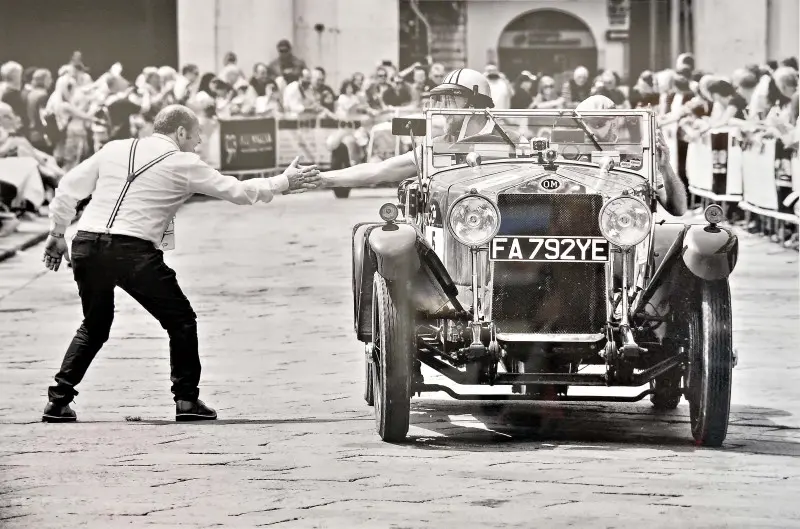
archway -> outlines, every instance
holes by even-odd
[[[566,12],[551,9],[529,11],[517,17],[506,26],[499,37],[498,50],[498,67],[512,80],[524,70],[554,76],[560,81],[565,77],[565,72],[570,72],[578,66],[585,66],[592,73],[597,70],[598,53],[594,37],[588,26],[579,18]]]

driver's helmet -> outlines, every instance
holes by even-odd
[[[488,80],[477,70],[463,68],[452,71],[443,79],[442,83],[430,90],[430,99],[429,108],[450,109],[481,108],[493,108],[494,104],[492,99]]]

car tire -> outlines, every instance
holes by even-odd
[[[366,353],[364,359],[365,365],[364,398],[368,406],[374,406],[374,380],[373,369],[374,363],[367,355],[372,353]]]
[[[690,408],[690,421],[693,438],[698,445],[709,447],[720,447],[726,437],[729,422],[733,366],[734,362],[732,332],[731,295],[727,279],[713,281],[698,281],[699,300],[684,313],[685,323],[682,331],[686,333],[688,358],[685,387]]]
[[[341,187],[337,188],[333,188],[333,192],[336,198],[339,199],[345,199],[349,197],[351,189],[349,188],[344,188]]]
[[[373,343],[377,362],[373,364],[374,410],[377,432],[384,442],[399,442],[405,440],[409,427],[410,403],[410,369],[415,340],[414,336],[415,328],[409,301],[404,294],[407,289],[390,289],[386,280],[376,272],[374,277],[373,296]]]

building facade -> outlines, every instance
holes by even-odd
[[[144,66],[198,64],[202,71],[219,71],[225,52],[236,52],[241,66],[248,74],[255,62],[269,62],[276,57],[276,42],[285,37],[293,43],[296,54],[312,65],[326,68],[330,85],[335,87],[354,72],[371,73],[379,62],[387,60],[404,67],[429,56],[451,68],[468,66],[479,69],[494,61],[510,77],[524,69],[554,73],[585,64],[590,70],[611,69],[628,78],[643,70],[671,67],[678,52],[694,51],[699,69],[727,73],[744,64],[800,55],[800,0],[130,0],[115,3],[114,8],[97,9],[102,0],[73,0],[47,4],[46,10],[36,1],[0,0],[0,61],[14,60],[55,70],[67,61],[73,50],[82,50],[84,60],[96,76],[120,60],[128,77],[135,76]]]
[[[329,84],[337,88],[343,79],[355,72],[371,73],[382,60],[397,61],[399,42],[398,0],[178,0],[177,35],[180,64],[195,63],[204,71],[219,72],[224,54],[229,51],[236,53],[241,67],[249,74],[256,62],[269,62],[277,57],[276,44],[281,39],[288,39],[293,45],[294,53],[312,67],[321,66],[326,69]]]

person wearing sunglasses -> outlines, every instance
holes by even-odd
[[[564,108],[566,101],[556,89],[556,83],[553,77],[545,76],[540,79],[538,92],[531,105],[530,108],[539,109],[551,109]]]

